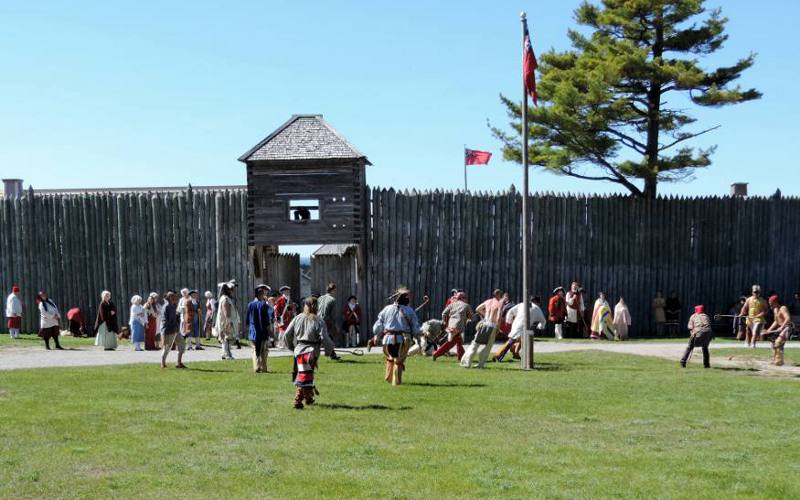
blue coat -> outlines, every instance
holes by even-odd
[[[274,316],[273,309],[267,302],[256,299],[249,303],[246,318],[248,326],[248,336],[250,341],[255,342],[262,342],[268,339],[270,335],[270,327]]]

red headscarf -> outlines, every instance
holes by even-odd
[[[12,288],[12,293],[19,293],[20,291],[20,290],[19,286],[15,285]]]
[[[769,301],[768,299],[769,304],[776,305],[780,303],[779,297],[777,294],[769,297]]]
[[[695,308],[695,313],[698,314],[703,314],[704,312],[704,306],[702,305],[696,305]]]

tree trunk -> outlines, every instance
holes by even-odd
[[[658,159],[659,149],[660,117],[661,83],[656,75],[651,81],[648,93],[648,120],[646,154],[649,171],[648,175],[644,177],[645,185],[643,196],[651,199],[655,198],[657,193]],[[656,17],[655,27],[656,35],[653,47],[653,61],[659,61],[663,55],[664,32],[663,27],[663,17],[660,12]]]
[[[645,180],[643,195],[644,198],[652,199],[656,198],[657,194],[657,178],[654,176],[650,177],[646,177]]]

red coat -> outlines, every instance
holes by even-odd
[[[356,304],[355,308],[351,309],[348,303],[346,303],[343,308],[342,316],[344,324],[348,326],[359,326],[362,317],[362,311],[360,305]]]
[[[556,323],[560,323],[564,321],[566,317],[567,313],[566,306],[566,302],[564,298],[556,294],[550,300],[548,306],[549,321]]]
[[[290,300],[288,300],[282,295],[276,300],[274,310],[279,332],[284,332],[288,328],[289,324],[296,314],[296,304]]]

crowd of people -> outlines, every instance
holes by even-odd
[[[533,337],[535,329],[542,333],[550,321],[556,339],[567,337],[615,340],[626,340],[631,323],[631,315],[622,296],[612,309],[604,292],[599,292],[589,316],[580,282],[574,281],[568,291],[559,286],[554,289],[544,312],[541,297],[531,297],[529,302],[513,302],[507,292],[497,289],[473,309],[463,290],[453,289],[439,317],[420,322],[417,311],[430,303],[426,296],[417,310],[412,307],[413,294],[408,288],[400,288],[390,297],[391,303],[380,311],[367,338],[361,336],[362,310],[355,296],[349,296],[337,317],[336,284],[328,284],[325,295],[313,294],[302,301],[302,307],[293,301],[290,286],[282,286],[276,293],[267,285],[256,285],[242,321],[234,295],[238,287],[235,279],[218,284],[217,294],[206,291],[202,302],[198,290],[167,291],[163,297],[153,291],[145,300],[137,294],[130,299],[128,329],[120,328],[116,307],[108,290],[101,293],[94,326],[95,345],[114,351],[126,329],[135,350],[161,350],[161,367],[165,368],[171,350],[177,351],[176,369],[187,368],[182,359],[186,349],[203,350],[201,339],[216,338],[222,346],[222,360],[233,360],[232,347],[241,348],[240,331],[244,326],[251,345],[254,373],[267,373],[270,347],[282,347],[293,352],[294,407],[299,409],[313,402],[317,392],[314,375],[321,354],[338,359],[336,349],[354,347],[366,342],[368,348],[382,346],[385,366],[384,380],[393,385],[401,385],[407,357],[418,353],[435,360],[454,351],[461,367],[484,368],[489,360],[502,362],[509,353],[519,360],[522,335]],[[795,294],[794,310],[772,293],[766,301],[759,286],[754,284],[750,297],[744,297],[730,315],[718,315],[732,318],[736,336],[754,348],[760,340],[770,340],[773,350],[772,364],[783,365],[783,346],[792,336],[800,310],[800,294]],[[695,347],[702,348],[704,366],[709,367],[709,344],[713,337],[712,320],[702,305],[697,305],[687,323],[691,338],[680,363],[684,368]],[[59,342],[61,319],[59,308],[46,292],[40,291],[36,298],[40,320],[39,334],[48,350],[52,339],[55,349],[63,349]],[[681,305],[675,293],[666,298],[659,292],[653,302],[657,327],[679,320]],[[14,286],[6,302],[7,325],[12,338],[19,338],[23,308],[19,286]],[[88,332],[81,311],[74,308],[67,313],[70,332]],[[528,308],[529,324],[524,326],[524,308]],[[465,348],[469,328],[473,334]],[[502,340],[493,354],[497,339]]]

